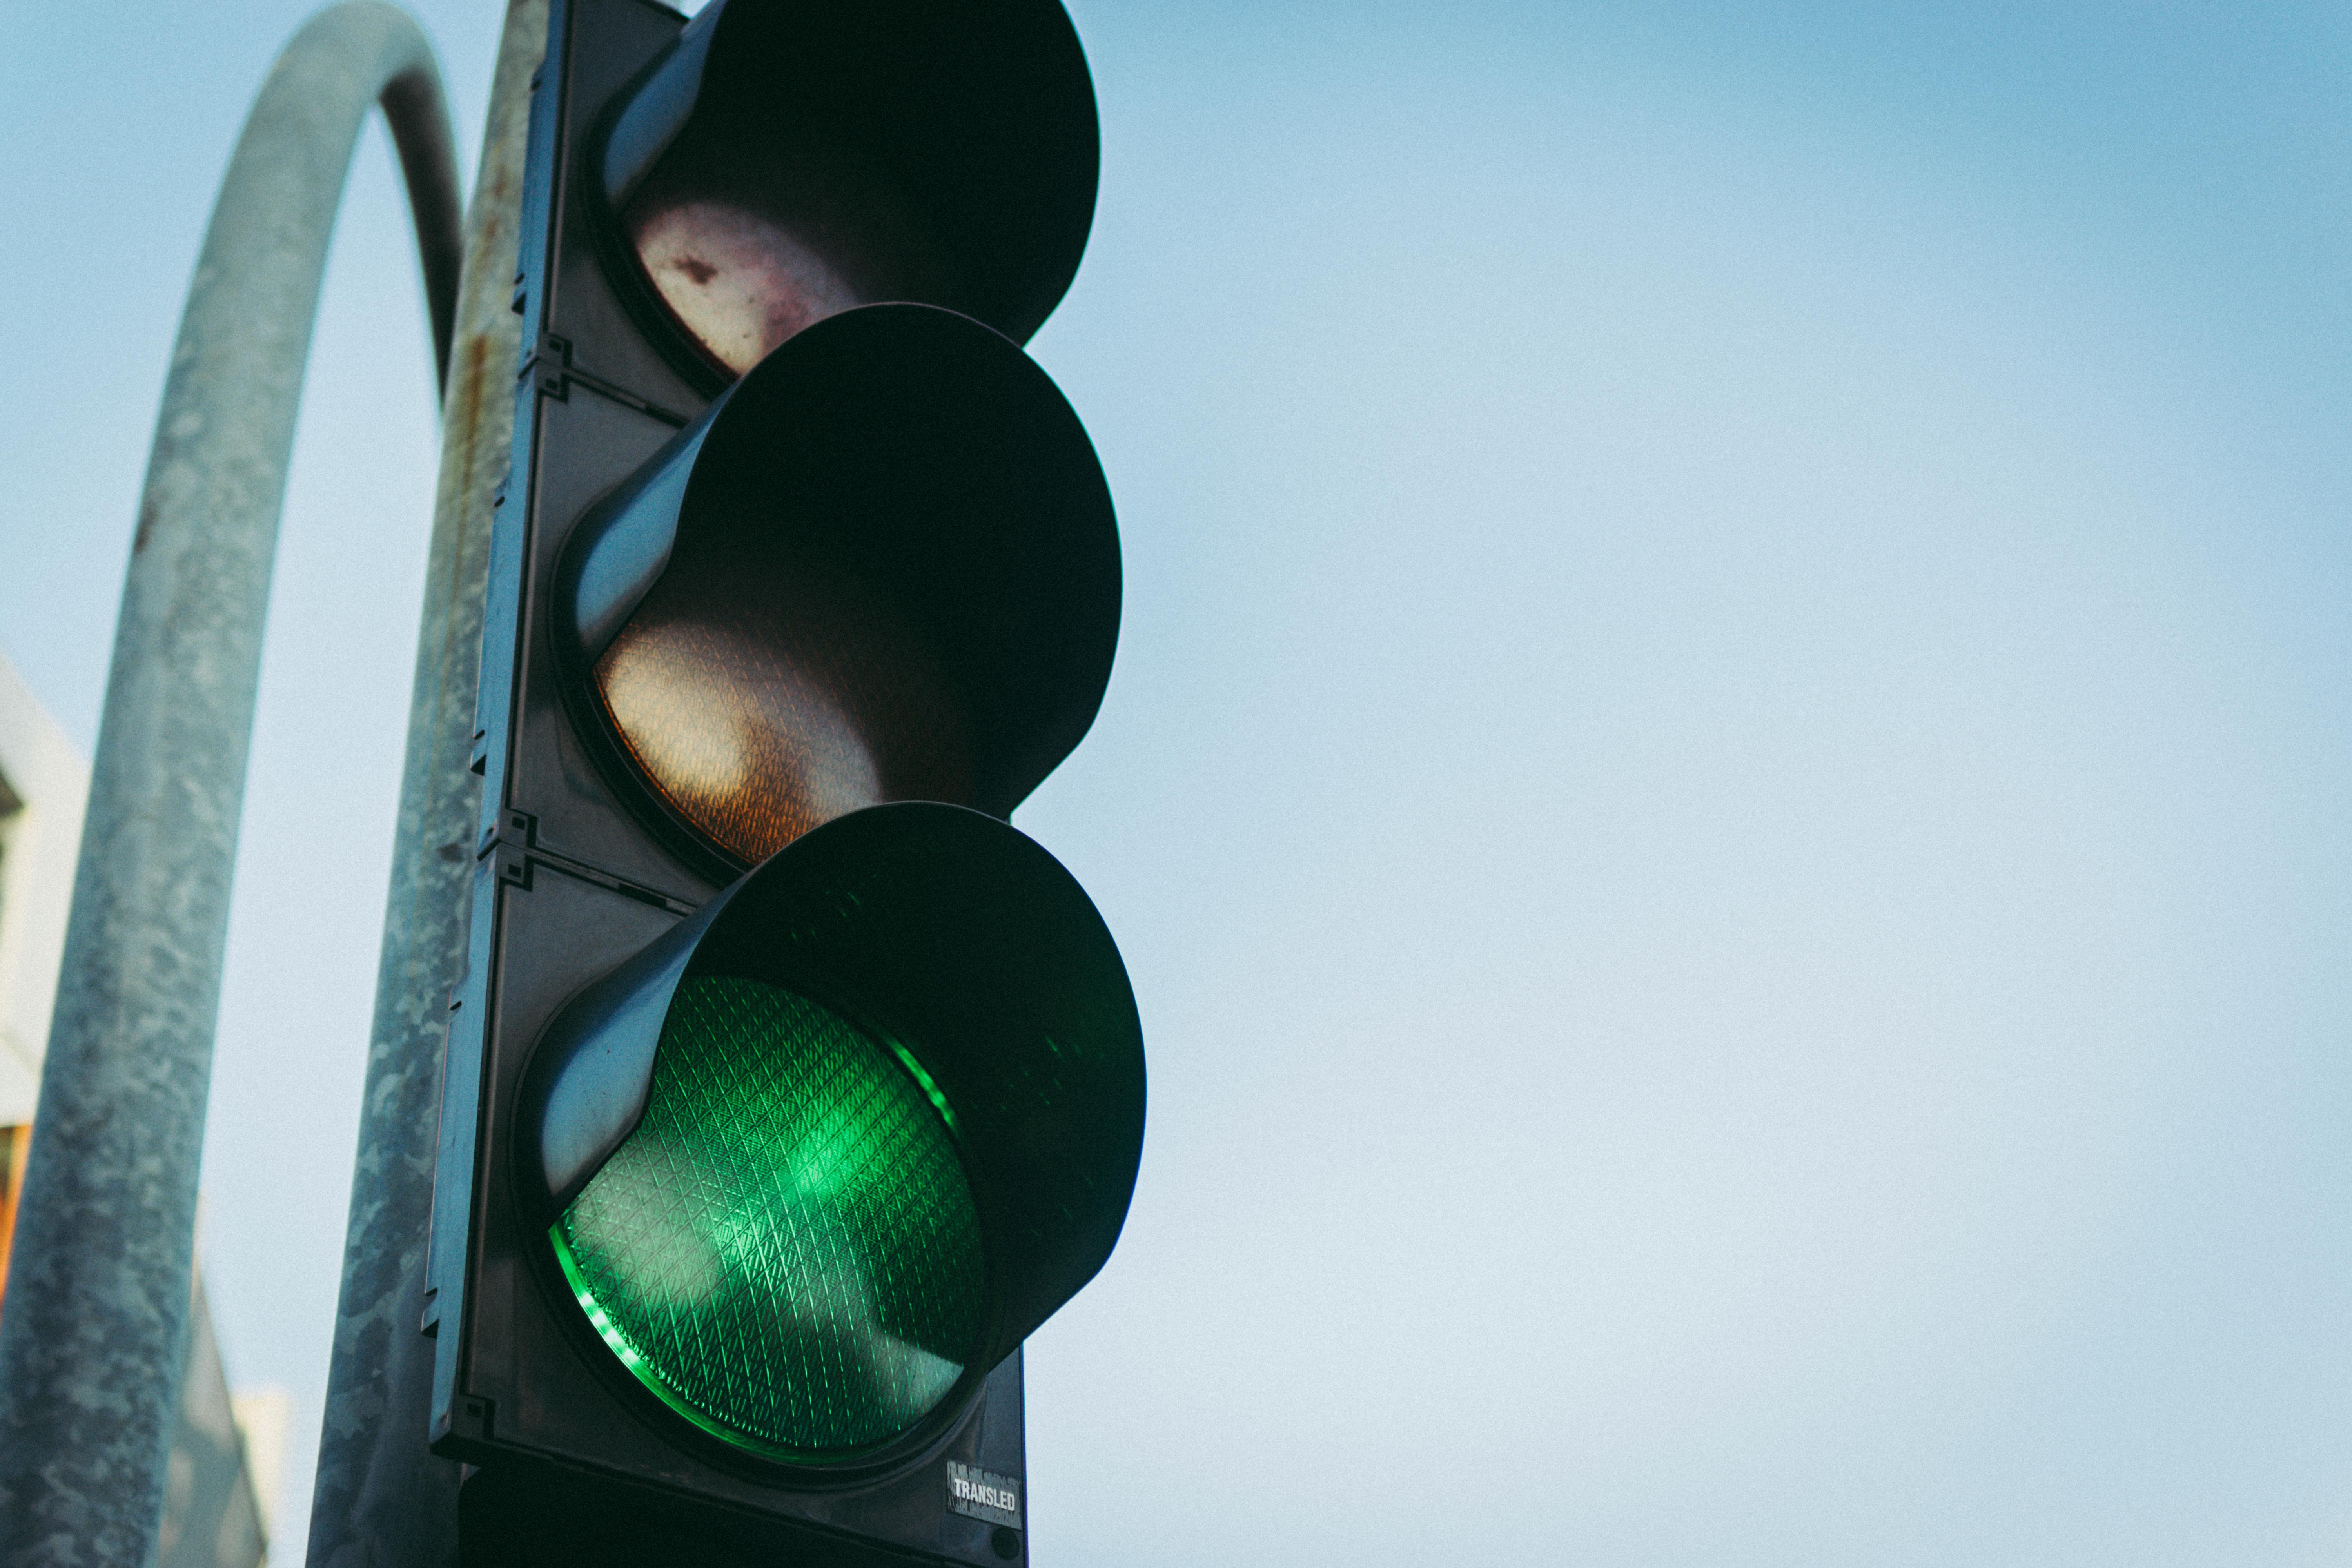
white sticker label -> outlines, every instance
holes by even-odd
[[[1019,1483],[1013,1479],[950,1460],[947,1465],[948,1506],[952,1512],[1016,1528],[1020,1527]]]

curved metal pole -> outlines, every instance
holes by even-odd
[[[546,50],[548,0],[509,0],[467,226],[453,375],[445,410],[441,467],[323,1427],[310,1517],[308,1562],[315,1568],[436,1568],[456,1563],[458,1466],[426,1450],[435,1343],[420,1333],[439,1121],[437,1107],[449,999],[465,966],[480,779],[470,770],[495,487],[509,463],[521,319],[511,310],[532,78]]]
[[[330,237],[358,131],[372,103],[382,101],[408,176],[435,322],[452,320],[457,199],[447,117],[430,47],[406,15],[376,0],[352,0],[317,16],[290,42],[265,81],[233,155],[198,261],[163,398],[124,587],[37,1122],[0,1327],[0,1565],[145,1564],[155,1552],[188,1315],[195,1196],[231,880],[257,689],[262,626],[303,372]]]

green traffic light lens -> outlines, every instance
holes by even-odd
[[[564,1212],[550,1234],[568,1283],[604,1343],[654,1394],[700,1427],[747,1451],[785,1459],[835,1458],[873,1447],[913,1427],[950,1393],[981,1334],[984,1279],[977,1213],[952,1138],[952,1112],[914,1058],[805,997],[761,981],[705,975],[680,984],[663,1026],[645,1118]]]

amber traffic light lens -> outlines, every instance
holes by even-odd
[[[940,662],[904,616],[850,574],[806,558],[746,561],[740,549],[716,545],[681,552],[594,664],[594,689],[608,722],[640,774],[677,816],[740,863],[754,865],[812,827],[864,806],[907,798],[968,804],[971,791],[970,726],[962,704]]]

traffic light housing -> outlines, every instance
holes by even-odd
[[[1102,699],[1117,637],[1120,560],[1108,488],[1076,415],[1020,346],[1066,289],[1092,217],[1097,140],[1086,62],[1059,4],[716,0],[691,22],[642,0],[555,0],[533,105],[516,305],[525,321],[512,469],[494,524],[476,768],[485,780],[467,977],[453,1003],[424,1329],[436,1338],[433,1447],[467,1463],[459,1528],[467,1562],[1002,1563],[1026,1559],[1020,1344],[1099,1269],[1118,1237],[1139,1157],[1145,1097],[1140,1024],[1116,944],[1076,881],[1003,818],[1078,743]]]

